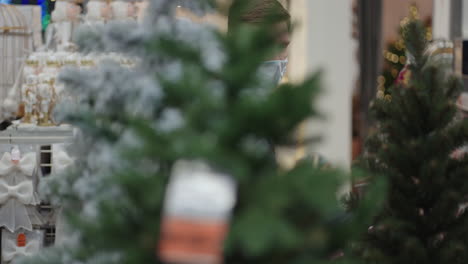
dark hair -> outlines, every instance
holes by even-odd
[[[291,18],[290,14],[283,6],[283,5],[276,0],[234,0],[229,12],[228,25],[230,30],[234,25],[239,23],[256,24],[260,24],[265,22],[269,19],[280,22],[287,22],[289,26]]]

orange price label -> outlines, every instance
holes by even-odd
[[[223,243],[228,229],[227,225],[224,221],[216,222],[203,222],[186,219],[169,218],[164,220],[162,227],[161,238],[158,249],[158,255],[165,263],[191,263],[196,264],[200,263],[209,264],[218,264],[222,262]]]
[[[17,240],[17,246],[20,247],[25,247],[27,242],[27,239],[25,234],[24,233],[20,233],[19,235],[18,233]]]

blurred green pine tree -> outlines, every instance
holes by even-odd
[[[387,48],[383,52],[383,56],[384,60],[383,65],[383,70],[381,76],[379,76],[377,81],[378,85],[378,91],[382,91],[385,95],[390,93],[389,89],[394,85],[398,78],[399,74],[404,68],[406,64],[406,51],[405,42],[401,35],[401,29],[412,19],[419,19],[420,17],[418,9],[416,5],[411,5],[410,10],[410,15],[404,18],[400,22],[400,34],[397,40],[391,42],[387,44]],[[432,21],[430,19],[424,22],[427,28],[426,39],[431,42],[432,38],[432,30],[431,25]]]
[[[410,55],[409,82],[393,85],[389,92],[389,96],[374,100],[371,109],[377,122],[377,129],[367,142],[367,152],[364,158],[366,164],[375,175],[385,175],[389,182],[389,192],[385,207],[375,220],[362,244],[356,244],[367,264],[399,264],[403,263],[420,264],[427,263],[438,264],[455,263],[459,264],[468,263],[468,216],[461,206],[468,191],[468,183],[465,178],[468,173],[468,158],[457,160],[451,158],[451,153],[458,147],[466,142],[468,137],[468,123],[464,121],[455,121],[456,108],[454,104],[462,86],[459,79],[447,73],[447,66],[430,59],[426,52],[428,44],[425,27],[421,21],[412,20],[402,30],[405,45]]]

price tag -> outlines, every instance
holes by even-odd
[[[27,239],[25,234],[24,233],[20,233],[19,235],[18,233],[17,240],[17,246],[20,247],[25,247],[27,242]]]
[[[197,161],[180,161],[175,164],[167,190],[162,221],[160,242],[158,246],[158,255],[164,262],[169,263],[217,264],[222,262],[222,252],[224,240],[228,230],[228,224],[235,201],[235,183],[231,177],[214,171],[205,163]]]

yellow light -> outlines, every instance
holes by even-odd
[[[410,18],[406,17],[402,20],[401,19],[400,26],[403,27],[407,24],[409,23],[409,19]]]
[[[379,84],[380,85],[384,85],[386,80],[385,81],[385,77],[381,75],[377,78],[378,85]]]
[[[376,97],[379,99],[384,99],[385,98],[385,94],[384,91],[379,90],[377,93]]]
[[[387,51],[384,55],[384,56],[388,61],[389,59],[390,53],[388,52]]]
[[[426,39],[430,41],[431,39],[432,41],[432,29],[433,28],[429,27],[427,29],[426,35]]]
[[[400,62],[401,64],[405,64],[406,62],[406,57],[404,56],[400,56]]]
[[[419,19],[420,15],[419,17],[419,12],[418,8],[414,5],[413,4],[410,8],[410,13],[411,19]]]
[[[394,45],[397,50],[401,51],[402,49],[402,47],[399,42],[396,42],[395,45]]]
[[[403,40],[401,38],[398,42],[399,44],[402,48],[403,50],[405,48],[405,44]]]

